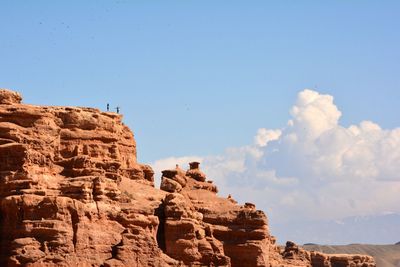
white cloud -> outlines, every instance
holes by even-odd
[[[329,95],[322,95],[317,92],[307,89],[298,94],[297,102],[292,108],[290,112],[293,118],[291,125],[292,129],[302,141],[318,138],[322,133],[337,126],[339,118],[341,117],[341,113],[333,103],[333,97]]]
[[[260,128],[257,132],[257,134],[254,139],[255,144],[261,147],[265,147],[268,143],[268,142],[276,140],[281,136],[281,130],[269,130],[264,128]]]
[[[303,219],[338,219],[348,216],[379,214],[386,212],[400,212],[400,132],[400,128],[392,129],[382,129],[377,123],[366,121],[347,127],[340,125],[339,120],[342,114],[335,104],[332,96],[306,89],[298,94],[297,102],[289,111],[292,117],[283,129],[259,129],[254,138],[254,144],[242,147],[228,149],[220,155],[206,156],[200,158],[204,169],[208,176],[218,184],[222,195],[230,193],[239,201],[254,201],[260,209],[264,209],[275,222]],[[155,162],[155,168],[160,168],[166,161],[171,166],[189,159],[190,158],[171,158]]]

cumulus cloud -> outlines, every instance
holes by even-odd
[[[265,128],[260,128],[257,132],[257,134],[254,139],[255,144],[261,147],[265,147],[268,143],[268,142],[276,140],[281,136],[281,130],[277,129],[278,130],[269,130]]]
[[[240,201],[250,200],[256,203],[259,208],[268,212],[273,221],[280,222],[302,219],[337,219],[349,216],[376,214],[386,212],[400,212],[400,132],[400,128],[392,129],[383,129],[375,122],[365,121],[346,127],[340,125],[341,112],[335,104],[333,96],[306,89],[299,93],[296,102],[290,110],[291,118],[282,129],[259,128],[254,138],[254,143],[247,146],[228,149],[220,155],[211,155],[193,158],[201,162],[208,176],[218,184],[222,195],[230,193]],[[190,157],[183,158],[170,158],[155,162],[155,168],[167,167],[193,159]]]

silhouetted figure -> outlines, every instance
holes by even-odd
[[[117,114],[119,114],[120,108],[121,107],[116,107]]]
[[[109,107],[110,107],[109,103],[107,103],[107,111],[109,111]]]

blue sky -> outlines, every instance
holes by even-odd
[[[322,94],[332,95],[342,114],[340,124],[344,127],[369,119],[385,129],[393,129],[399,126],[400,88],[400,16],[400,1],[279,1],[30,1],[0,1],[0,87],[17,90],[23,94],[25,103],[60,105],[92,106],[104,109],[108,101],[112,107],[120,106],[126,123],[135,133],[138,145],[138,156],[140,162],[153,162],[166,157],[200,156],[221,154],[228,147],[241,147],[250,144],[259,128],[277,129],[284,127],[290,118],[289,111],[298,98],[297,94],[305,88],[310,88]]]
[[[122,107],[126,123],[134,129],[140,149],[139,156],[143,161],[150,161],[164,156],[216,152],[228,146],[246,143],[255,130],[261,126],[278,127],[288,118],[287,108],[293,103],[297,92],[307,87],[333,94],[346,115],[343,119],[345,124],[368,118],[390,128],[398,124],[398,110],[400,95],[400,69],[398,1],[390,1],[253,1],[249,4],[241,1],[97,1],[71,1],[67,2],[41,1],[30,2],[16,1],[2,1],[0,7],[2,12],[0,27],[0,78],[1,86],[18,90],[24,94],[26,103],[97,106],[103,108],[106,102]]]

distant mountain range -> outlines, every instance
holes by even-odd
[[[384,214],[386,215],[369,216],[349,217],[341,220],[333,221],[302,221],[278,224],[271,223],[271,231],[276,234],[279,244],[287,240],[291,240],[299,244],[309,243],[335,245],[360,244],[393,244],[400,243],[400,214]]]

